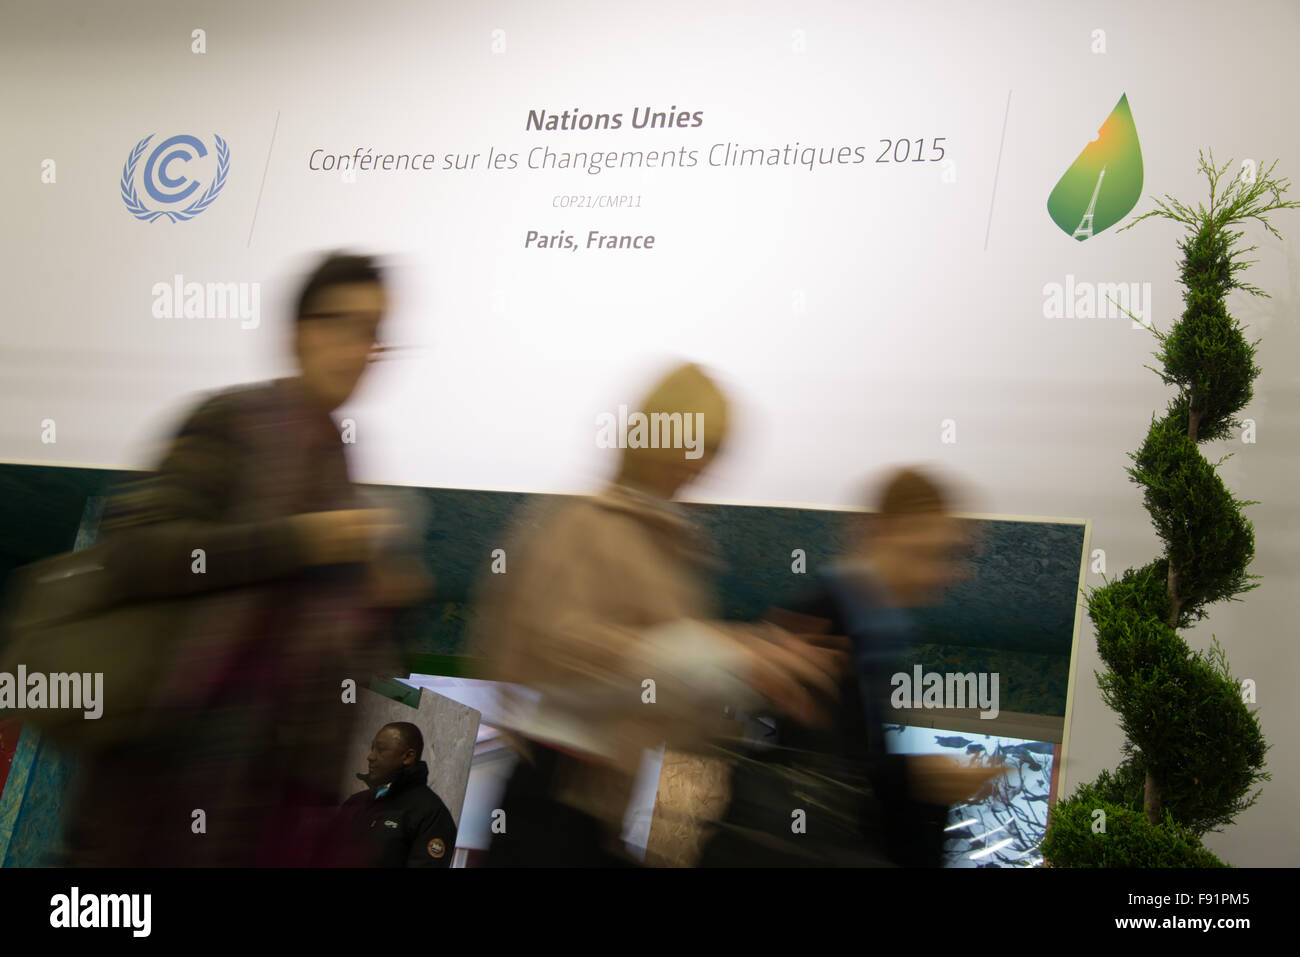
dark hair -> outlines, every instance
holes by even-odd
[[[407,722],[394,722],[385,725],[381,730],[393,729],[397,731],[401,740],[404,749],[412,749],[416,752],[416,760],[421,760],[423,756],[424,744],[422,733],[415,724]]]
[[[384,283],[383,271],[371,256],[335,252],[327,255],[307,278],[298,296],[295,317],[299,321],[310,316],[320,294],[325,289],[332,286],[355,283]]]

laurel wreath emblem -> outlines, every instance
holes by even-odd
[[[124,166],[121,184],[121,194],[126,207],[137,219],[152,222],[166,216],[172,221],[186,221],[205,210],[215,199],[225,184],[229,166],[230,151],[226,142],[219,136],[214,134],[218,163],[216,176],[206,190],[193,202],[182,210],[151,210],[140,200],[134,185],[135,172],[139,162],[153,136],[151,134],[140,141],[130,153]]]

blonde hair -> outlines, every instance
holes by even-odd
[[[659,415],[701,416],[702,434],[696,437],[707,451],[713,451],[721,444],[728,427],[728,405],[726,397],[710,376],[696,363],[686,363],[673,368],[649,392],[634,411],[643,412],[646,416]],[[665,463],[681,460],[682,449],[648,448],[628,448],[624,450],[619,476],[620,481],[644,481],[659,472]]]

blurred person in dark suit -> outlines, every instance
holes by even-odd
[[[319,829],[334,811],[353,705],[343,700],[345,680],[363,687],[372,673],[394,673],[398,664],[379,627],[383,608],[414,599],[428,585],[416,568],[388,566],[378,550],[397,518],[391,511],[363,508],[350,479],[339,429],[330,414],[351,396],[378,350],[377,335],[388,304],[382,272],[370,257],[336,254],[326,257],[308,277],[296,301],[294,344],[298,375],[263,384],[233,388],[205,398],[186,418],[156,470],[112,499],[100,530],[105,541],[118,543],[113,569],[124,597],[145,600],[191,596],[156,693],[154,731],[84,762],[67,841],[74,865],[297,865],[309,861]]]
[[[936,479],[916,469],[897,469],[872,500],[877,511],[852,518],[848,553],[830,564],[810,593],[768,617],[809,635],[848,636],[852,646],[852,664],[842,672],[832,721],[825,727],[811,727],[778,715],[751,715],[749,746],[741,752],[733,771],[730,805],[702,857],[703,866],[875,866],[940,867],[949,806],[980,791],[1000,769],[962,765],[947,756],[890,754],[884,729],[893,719],[891,676],[915,663],[912,610],[939,601],[947,588],[965,576],[970,542],[965,526],[951,514],[951,493]],[[792,835],[789,820],[795,807],[807,810],[806,833]]]

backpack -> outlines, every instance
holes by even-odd
[[[152,731],[160,717],[152,705],[155,686],[168,662],[170,648],[190,605],[186,599],[126,602],[116,597],[124,593],[112,576],[116,549],[130,547],[130,535],[124,532],[87,548],[47,558],[13,572],[5,605],[8,611],[0,657],[0,672],[14,677],[15,702],[27,705],[13,712],[43,732],[57,747],[94,752],[133,740]],[[32,680],[43,675],[45,699],[38,704],[30,700],[38,689]]]

